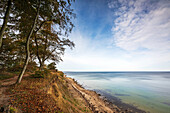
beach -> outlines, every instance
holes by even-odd
[[[139,109],[138,109],[134,106],[123,103],[119,100],[116,100],[115,98],[115,103],[117,104],[113,104],[110,100],[109,102],[109,98],[105,97],[100,94],[96,93],[95,91],[89,90],[84,89],[82,86],[77,83],[74,79],[67,77],[66,78],[66,79],[68,82],[70,90],[74,90],[73,89],[81,95],[83,99],[87,102],[90,109],[94,112],[99,113],[97,112],[102,113],[100,112],[105,113],[118,113],[122,112],[127,113],[132,113],[136,112],[141,113],[145,113],[145,111],[143,111]],[[122,107],[120,107],[116,106],[118,105]],[[74,96],[74,93],[73,94]]]
[[[170,98],[169,96],[170,90],[168,86],[170,85],[169,78],[170,73],[168,72],[65,72],[68,76],[74,79],[86,89],[91,90],[96,92],[102,96],[107,98],[110,102],[125,111],[126,110],[130,108],[134,110],[134,111],[141,112],[140,110],[147,112],[154,113],[169,113],[170,109],[169,102],[170,104]]]

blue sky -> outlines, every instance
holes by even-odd
[[[170,6],[170,0],[77,0],[73,5],[77,17],[74,21],[75,27],[69,37],[69,38],[75,42],[76,46],[73,50],[67,49],[63,58],[63,62],[59,63],[58,68],[63,71],[170,71]]]

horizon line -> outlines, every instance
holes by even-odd
[[[170,72],[170,70],[162,70],[156,71],[158,70],[150,71],[146,70],[140,71],[82,71],[75,70],[71,71],[62,71],[64,72]],[[63,70],[59,70],[61,71]]]

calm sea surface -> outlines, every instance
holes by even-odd
[[[101,91],[109,94],[122,100],[122,102],[133,105],[139,108],[148,112],[155,113],[170,113],[170,72],[65,72],[65,74],[69,77],[73,78],[76,80],[87,89]]]

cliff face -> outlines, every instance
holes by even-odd
[[[6,110],[14,112],[28,112],[32,113],[37,112],[49,112],[53,113],[57,112],[58,113],[62,112],[67,113],[72,113],[93,112],[91,111],[89,106],[85,99],[73,88],[72,89],[72,85],[68,83],[67,79],[62,72],[51,72],[50,76],[49,76],[45,78],[32,78],[29,76],[25,77],[22,81],[20,85],[10,86],[3,91],[3,93],[7,98],[8,96],[8,102],[6,99],[6,102],[1,105],[0,106],[1,107],[6,109],[3,110]]]
[[[67,77],[61,72],[59,72],[57,78],[52,81],[48,90],[48,94],[49,94],[55,99],[57,106],[58,106],[66,113],[77,113],[86,112],[105,113],[117,113],[122,111],[116,106],[112,104],[110,104],[99,97],[99,96],[96,92],[87,90],[83,88],[72,79]]]
[[[72,79],[64,76],[64,75],[61,71],[60,74],[57,79],[53,80],[48,91],[48,94],[51,94],[52,96],[55,100],[58,105],[64,112],[69,113],[76,113],[87,112],[104,113],[112,113],[114,112],[116,113],[121,110],[116,106],[108,107],[109,106],[109,102],[108,104],[102,100],[96,92],[87,90],[83,88]]]
[[[57,106],[59,106],[61,110],[65,113],[75,113],[90,112],[88,113],[92,112],[89,107],[88,103],[86,101],[79,92],[78,92],[71,86],[73,85],[69,83],[68,78],[66,78],[64,74],[62,72],[58,72],[57,78],[52,81],[48,90],[47,93],[51,95],[56,102]]]

